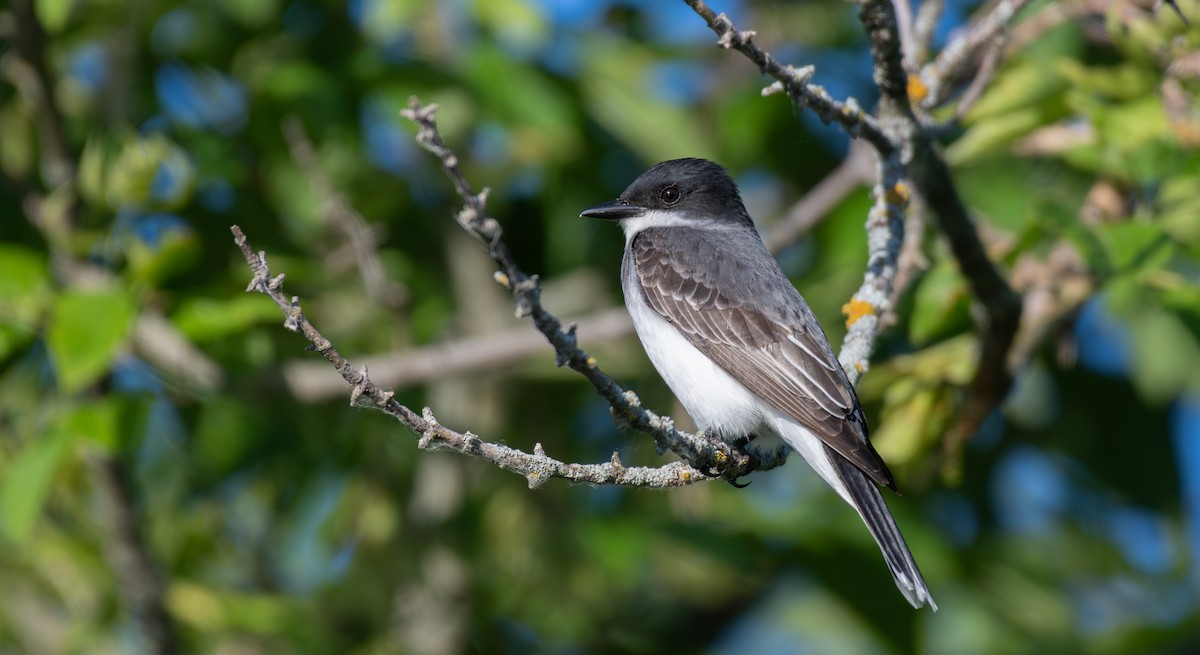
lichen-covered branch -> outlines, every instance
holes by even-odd
[[[842,310],[846,317],[847,332],[838,358],[852,383],[856,384],[868,367],[881,319],[891,308],[893,284],[897,273],[897,262],[904,239],[904,214],[910,196],[904,177],[904,170],[899,160],[899,152],[879,161],[879,181],[872,190],[873,204],[867,219],[868,260],[863,283]]]

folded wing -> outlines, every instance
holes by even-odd
[[[693,230],[676,228],[669,230],[650,228],[637,233],[630,245],[641,289],[647,304],[677,329],[692,344],[753,393],[796,420],[878,484],[895,489],[891,473],[868,441],[865,419],[852,388],[810,310],[769,255],[754,262],[722,260],[710,237]]]

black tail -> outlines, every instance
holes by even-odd
[[[899,530],[877,486],[853,464],[826,446],[825,450],[839,477],[847,489],[855,507],[879,546],[897,586],[913,607],[918,608],[928,605],[936,612],[937,607],[904,539]]]

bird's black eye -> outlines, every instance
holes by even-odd
[[[673,185],[663,188],[659,195],[662,202],[668,205],[672,205],[679,201],[681,195],[677,187]]]

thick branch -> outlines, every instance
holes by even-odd
[[[799,108],[810,108],[825,124],[835,120],[853,137],[864,136],[883,157],[895,150],[896,144],[884,131],[873,117],[867,114],[852,98],[843,103],[835,100],[821,87],[809,82],[815,72],[813,67],[796,68],[790,65],[784,66],[752,41],[755,31],[738,31],[724,13],[718,15],[701,0],[685,0],[690,7],[705,20],[708,25],[719,37],[717,42],[721,47],[739,51],[757,65],[761,72],[778,80],[764,90],[764,94],[784,91]]]
[[[11,0],[17,24],[15,50],[33,71],[33,84],[26,98],[37,107],[41,137],[45,143],[44,154],[46,158],[42,168],[47,186],[53,188],[74,178],[76,167],[66,139],[63,117],[54,92],[54,84],[45,53],[47,35],[37,15],[33,0]]]
[[[1011,386],[1012,378],[1005,361],[1020,321],[1021,301],[986,255],[970,215],[956,188],[948,168],[933,139],[912,113],[904,85],[891,0],[868,0],[859,15],[867,30],[876,66],[876,76],[886,99],[899,109],[902,117],[908,121],[907,132],[911,133],[911,160],[908,168],[909,178],[935,217],[972,292],[982,309],[979,361],[970,386],[970,395],[957,428],[948,438],[949,443],[958,442],[972,435],[989,411],[1002,401]]]
[[[157,655],[169,655],[178,652],[178,640],[173,623],[165,608],[165,586],[156,564],[149,556],[134,508],[133,485],[126,466],[111,455],[94,456],[89,462],[91,475],[105,520],[105,527],[110,533],[105,542],[106,554],[116,579],[116,585],[128,608],[140,625],[151,652]]]
[[[288,299],[282,292],[283,275],[272,277],[263,252],[254,253],[240,227],[231,226],[235,241],[254,274],[247,291],[258,291],[271,297],[286,316],[285,327],[304,336],[315,350],[325,358],[351,387],[351,405],[372,407],[388,414],[420,435],[419,447],[426,450],[450,449],[486,460],[505,470],[524,475],[532,489],[554,477],[580,482],[661,488],[682,486],[712,478],[709,474],[682,462],[674,462],[658,468],[624,467],[615,454],[609,463],[586,465],[567,463],[546,456],[540,444],[536,445],[532,454],[487,441],[469,432],[461,433],[442,426],[428,408],[418,414],[394,399],[392,391],[380,388],[369,379],[366,367],[355,369],[305,317],[295,297]],[[725,462],[737,464],[738,458],[726,457]]]

